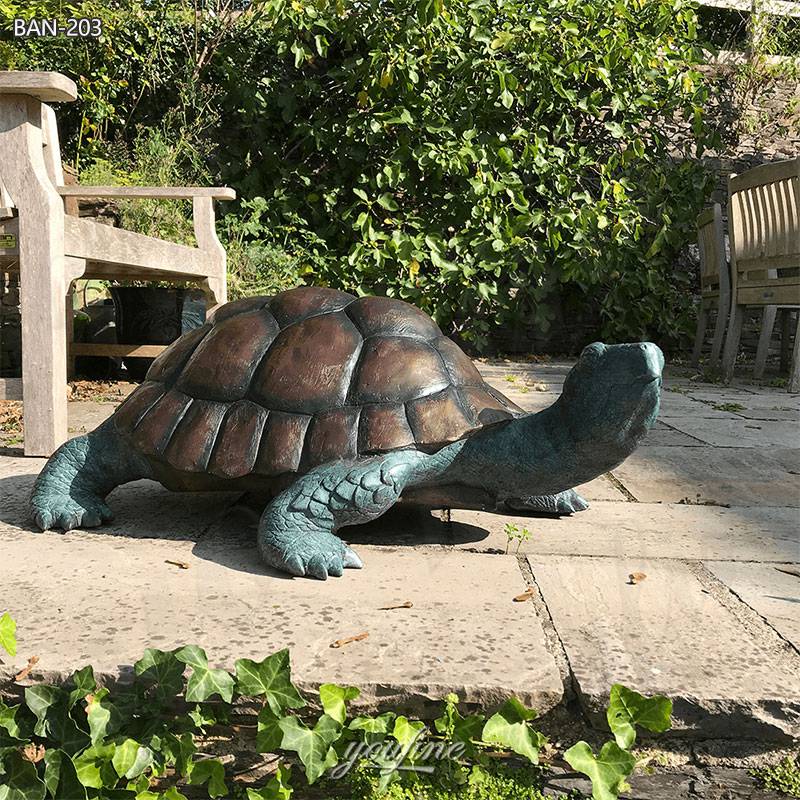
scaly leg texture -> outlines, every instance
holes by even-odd
[[[335,533],[341,526],[365,523],[380,516],[398,500],[404,488],[413,482],[424,479],[436,460],[416,451],[401,451],[357,462],[335,462],[318,467],[299,479],[271,502],[259,522],[258,543],[262,557],[268,565],[297,576],[309,575],[324,580],[330,575],[341,576],[345,567],[361,568],[362,561]]]
[[[571,514],[589,508],[589,503],[574,490],[570,489],[553,495],[532,496],[525,498],[510,498],[504,501],[505,506],[510,510],[523,511],[529,511],[542,514],[559,515]]]
[[[122,483],[149,476],[150,472],[147,462],[126,444],[115,431],[111,421],[104,423],[91,433],[68,441],[53,454],[36,480],[30,499],[30,517],[40,529],[59,528],[65,531],[80,527],[95,527],[111,520],[114,514],[103,500],[111,490]]]

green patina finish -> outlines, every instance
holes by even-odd
[[[272,475],[259,474],[256,466],[243,467],[239,477],[221,476],[226,437],[230,415],[236,418],[235,434],[241,438],[255,418],[265,430],[262,417],[293,418],[288,412],[262,411],[251,399],[225,403],[207,397],[224,397],[229,387],[216,385],[214,375],[194,392],[204,399],[194,400],[176,390],[184,378],[154,388],[152,378],[166,372],[165,362],[154,364],[147,381],[115,415],[91,434],[69,441],[51,458],[35,484],[31,500],[31,516],[42,529],[101,525],[112,517],[104,498],[116,485],[147,476],[176,489],[267,488],[272,496],[259,523],[257,544],[266,563],[282,571],[324,579],[363,564],[357,555],[337,536],[338,529],[376,519],[400,500],[434,508],[464,507],[563,514],[583,510],[588,505],[572,488],[615,468],[635,449],[657,417],[664,357],[654,343],[610,345],[595,343],[586,347],[566,379],[562,395],[552,406],[536,414],[525,414],[496,393],[498,416],[482,417],[471,430],[450,434],[454,441],[430,445],[417,428],[415,443],[378,452],[318,459]],[[183,424],[179,447],[162,445],[166,455],[152,455],[153,432],[125,421],[147,392],[161,400],[148,400],[148,410],[165,404],[160,413],[178,416],[171,429]],[[258,463],[282,456],[280,445],[259,432]],[[419,310],[391,300],[392,326],[405,314],[419,326]],[[384,379],[393,386],[404,379],[402,357]],[[356,300],[335,298],[340,305],[313,318],[337,314]],[[456,380],[434,397],[467,391]],[[456,412],[444,406],[433,409],[448,424]],[[214,414],[219,415],[212,436],[200,436]],[[313,446],[313,429],[303,446],[303,460]],[[199,466],[189,458],[198,447],[205,454]],[[191,371],[192,357],[181,362],[182,376]],[[182,336],[174,352],[191,349]],[[250,368],[250,393],[257,379]],[[410,347],[406,328],[401,347]],[[279,294],[271,306],[277,317]],[[219,323],[216,340],[225,339]],[[254,314],[252,301],[243,316]],[[357,411],[376,406],[362,402]],[[249,417],[241,404],[254,407]],[[387,334],[383,329],[366,342]]]

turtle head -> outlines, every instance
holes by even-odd
[[[596,342],[584,348],[578,361],[566,378],[562,395],[562,402],[571,432],[576,442],[606,442],[612,446],[632,450],[655,421],[658,413],[664,356],[658,346],[648,342],[612,345]]]

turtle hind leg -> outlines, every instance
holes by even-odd
[[[504,510],[523,511],[546,515],[564,515],[586,510],[590,504],[573,489],[570,489],[556,494],[535,496],[524,498],[507,498],[504,502]]]
[[[36,480],[30,498],[30,517],[40,529],[60,528],[66,531],[80,527],[95,527],[111,520],[113,515],[105,500],[108,493],[119,484],[149,476],[150,472],[147,462],[132,450],[116,432],[112,422],[107,421],[90,433],[68,441],[53,454]]]
[[[369,522],[383,514],[397,501],[406,485],[413,481],[423,455],[412,451],[402,451],[357,462],[333,462],[316,468],[300,478],[268,505],[261,518],[258,531],[258,545],[263,559],[268,565],[296,576],[306,575],[325,580],[330,575],[341,576],[345,568],[362,568],[361,559],[334,533],[341,527]]]

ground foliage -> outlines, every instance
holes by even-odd
[[[261,660],[238,659],[233,673],[210,666],[205,651],[194,644],[168,651],[149,648],[134,666],[131,686],[99,687],[91,665],[75,671],[63,686],[35,684],[25,687],[23,701],[13,706],[0,701],[0,800],[184,800],[186,787],[203,787],[209,798],[234,797],[250,800],[289,800],[296,788],[311,786],[324,778],[332,788],[344,780],[359,797],[419,797],[446,798],[460,786],[459,795],[477,800],[507,796],[537,798],[547,770],[532,770],[548,740],[530,724],[537,714],[512,696],[487,718],[483,714],[461,715],[457,694],[446,696],[441,716],[430,725],[390,711],[376,716],[349,715],[348,704],[360,696],[357,687],[322,684],[311,708],[291,680],[289,650],[281,650]],[[607,742],[596,756],[583,740],[562,754],[567,764],[592,780],[594,800],[612,800],[627,788],[626,780],[638,763],[630,749],[635,741],[635,725],[657,732],[670,728],[671,702],[662,696],[647,698],[618,684],[612,687],[607,717],[616,739]],[[239,735],[252,737],[249,746],[259,753],[280,753],[281,761],[261,787],[238,780],[230,762],[209,755],[198,746],[207,734],[225,728],[241,697],[260,702],[257,727]],[[0,617],[0,646],[12,656],[16,651],[16,624],[7,612]],[[497,763],[502,754],[521,756],[532,768],[515,774]],[[413,767],[435,765],[431,776],[414,771]]]
[[[545,331],[559,302],[564,310],[589,301],[598,308],[603,338],[674,340],[686,332],[691,303],[689,278],[675,269],[676,255],[693,236],[693,222],[708,189],[707,176],[690,157],[701,153],[707,137],[701,113],[707,94],[699,73],[694,9],[683,0],[369,0],[360,3],[265,0],[235,6],[226,0],[199,3],[200,14],[183,2],[0,0],[0,15],[100,15],[107,31],[100,41],[44,39],[2,44],[0,59],[17,68],[61,70],[78,80],[81,102],[59,110],[66,149],[84,166],[99,158],[126,163],[139,137],[165,136],[201,155],[207,180],[233,184],[244,200],[225,231],[239,246],[236,291],[275,285],[268,273],[278,270],[278,286],[304,281],[400,297],[423,307],[444,327],[481,346],[494,326],[524,323]],[[670,137],[678,122],[695,136]],[[194,159],[186,157],[187,169],[196,177]]]

